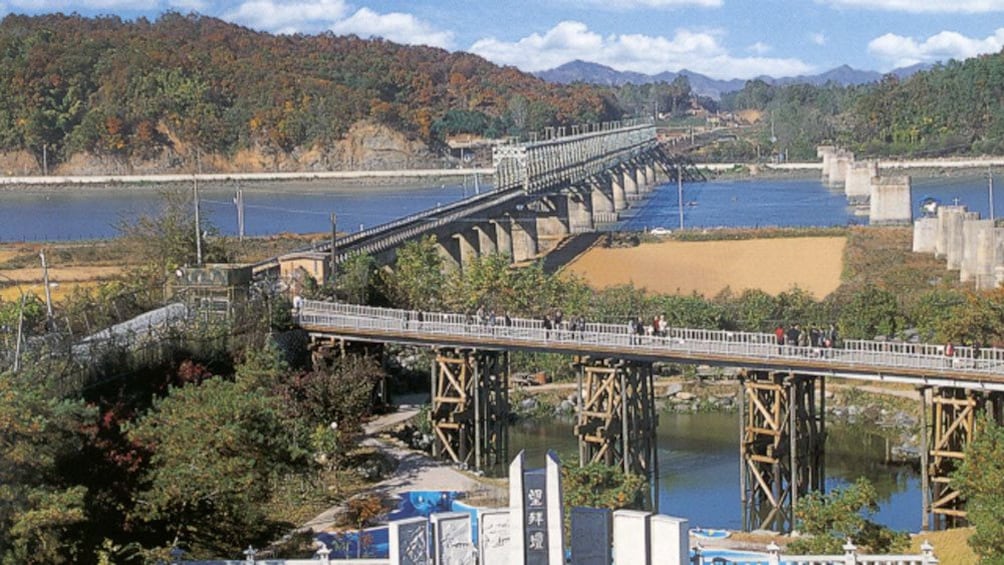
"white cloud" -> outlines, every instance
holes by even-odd
[[[1004,0],[816,0],[837,7],[858,8],[916,13],[987,13],[1004,11]]]
[[[983,39],[971,38],[953,31],[943,31],[919,42],[913,38],[888,33],[872,40],[868,45],[868,51],[873,55],[885,61],[893,68],[907,66],[923,62],[946,61],[950,59],[966,59],[984,53],[999,52],[1004,46],[1004,28],[998,28],[993,35]]]
[[[159,8],[159,0],[10,0],[10,6],[41,13],[41,12],[64,11],[123,10],[150,10]]]
[[[453,45],[453,32],[436,30],[432,26],[410,14],[396,12],[384,14],[379,14],[367,8],[361,8],[349,17],[333,24],[329,29],[339,34],[354,34],[364,37],[379,37],[399,43],[428,45],[436,47],[449,48]]]
[[[812,43],[821,46],[826,45],[827,41],[827,38],[825,34],[821,32],[815,33],[809,33],[809,38]]]
[[[343,0],[246,0],[235,9],[221,15],[224,19],[246,25],[255,29],[279,33],[313,32],[325,29],[344,17],[348,10]]]
[[[748,46],[746,50],[757,55],[763,55],[771,51],[772,47],[765,43],[760,41],[758,41]]]
[[[499,64],[514,65],[525,71],[537,71],[553,68],[576,59],[599,63],[618,69],[653,74],[669,70],[678,71],[684,68],[716,78],[751,78],[759,75],[790,76],[812,72],[813,67],[798,59],[732,56],[719,42],[720,32],[677,30],[672,38],[634,34],[602,36],[589,30],[584,23],[573,21],[562,21],[542,35],[535,33],[514,42],[507,42],[492,38],[484,38],[474,43],[469,50]]]
[[[587,0],[583,3],[595,6],[600,6],[615,9],[658,8],[673,8],[685,6],[712,7],[711,8],[722,6],[724,0]]]
[[[169,7],[183,12],[188,11],[193,11],[207,13],[210,7],[208,0],[166,0]]]

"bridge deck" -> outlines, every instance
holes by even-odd
[[[300,326],[312,334],[360,341],[484,349],[561,353],[646,361],[729,366],[878,381],[907,383],[919,386],[946,386],[972,389],[1004,391],[1004,349],[983,349],[976,355],[945,357],[936,345],[850,340],[845,347],[832,349],[776,345],[773,334],[670,328],[666,337],[629,335],[626,327],[609,324],[587,324],[586,330],[544,329],[539,320],[513,319],[510,325],[471,322],[463,314],[429,313],[310,301],[305,301],[299,315]]]

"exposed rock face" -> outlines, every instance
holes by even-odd
[[[434,154],[424,142],[417,140],[409,140],[406,135],[383,125],[365,121],[355,123],[343,138],[331,146],[318,146],[294,149],[291,153],[277,152],[270,148],[257,147],[242,150],[233,155],[205,154],[195,155],[195,151],[170,135],[165,135],[170,143],[154,157],[146,159],[127,159],[120,157],[87,153],[76,153],[57,166],[50,165],[50,175],[107,175],[152,174],[206,172],[269,172],[361,170],[391,170],[441,168],[448,165],[448,159]],[[0,175],[15,176],[42,175],[42,168],[34,156],[25,151],[0,154]]]
[[[331,156],[338,168],[348,170],[435,168],[442,166],[441,160],[431,153],[426,145],[419,141],[410,141],[401,133],[380,125],[364,122],[359,122],[353,125],[346,137],[337,143]]]

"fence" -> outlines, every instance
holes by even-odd
[[[840,348],[778,345],[774,334],[670,327],[661,335],[631,333],[627,324],[586,323],[584,329],[572,329],[566,323],[549,329],[539,320],[513,318],[507,322],[480,320],[461,314],[434,312],[415,312],[305,300],[299,314],[299,323],[309,326],[406,333],[418,338],[425,336],[439,336],[482,339],[538,347],[543,344],[615,347],[622,353],[654,356],[680,354],[692,357],[704,355],[741,361],[778,363],[788,360],[799,360],[799,370],[826,372],[835,367],[867,373],[903,369],[970,379],[981,386],[1004,387],[1001,375],[1004,371],[1004,350],[995,348],[958,348],[956,355],[946,356],[942,346],[879,341],[849,340]]]

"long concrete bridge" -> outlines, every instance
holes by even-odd
[[[500,145],[493,148],[494,187],[489,191],[446,206],[420,212],[391,222],[337,238],[333,254],[330,243],[309,250],[331,254],[336,266],[354,253],[366,253],[384,262],[392,262],[396,247],[403,242],[430,234],[436,237],[442,255],[454,266],[460,268],[477,256],[498,253],[507,254],[515,263],[537,257],[544,240],[557,240],[570,234],[587,232],[617,222],[623,211],[650,191],[659,177],[672,178],[682,173],[684,180],[695,170],[680,165],[686,161],[678,155],[692,145],[687,143],[671,147],[658,141],[654,124],[641,121],[628,121],[574,127],[568,136],[562,127],[548,140]],[[277,268],[279,260],[277,256],[254,265],[256,272]]]
[[[587,323],[584,327],[545,327],[541,319],[478,320],[464,314],[405,311],[307,300],[298,313],[299,324],[312,336],[316,359],[359,343],[395,343],[434,348],[437,354],[431,368],[432,422],[436,438],[434,453],[480,470],[507,462],[508,454],[508,352],[517,351],[560,353],[572,356],[578,369],[579,407],[576,429],[581,463],[602,462],[650,477],[657,476],[653,363],[707,364],[740,368],[744,400],[740,402],[742,471],[740,477],[745,523],[752,528],[788,529],[793,525],[793,510],[801,496],[824,488],[825,381],[834,378],[915,385],[925,415],[921,443],[924,528],[960,524],[965,518],[964,502],[949,481],[974,433],[976,413],[984,409],[1004,423],[1004,349],[960,347],[946,357],[943,346],[848,339],[839,349],[778,345],[774,334],[670,328],[662,335],[631,334],[626,324]]]

